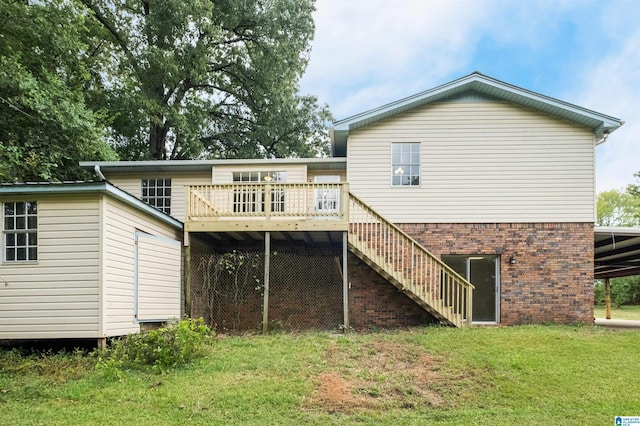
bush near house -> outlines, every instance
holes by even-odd
[[[103,369],[116,366],[125,368],[144,369],[150,367],[157,372],[163,372],[175,367],[186,364],[203,354],[207,339],[215,334],[209,327],[205,325],[203,319],[187,319],[168,324],[167,326],[137,334],[132,334],[113,342],[112,346],[101,355],[98,367]]]

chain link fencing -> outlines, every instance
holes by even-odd
[[[268,307],[268,318],[269,330],[295,331],[313,329],[337,329],[343,324],[342,250],[326,249],[293,249],[281,250],[273,249],[270,257]],[[225,252],[205,253],[194,253],[192,260],[191,295],[193,317],[203,317],[206,323],[221,332],[237,332],[262,329],[264,302],[264,275],[265,253],[259,250],[230,250]]]

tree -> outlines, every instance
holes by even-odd
[[[635,223],[640,225],[640,172],[638,172],[633,175],[639,183],[627,185],[626,191],[633,199],[636,206],[634,211]]]
[[[638,180],[639,183],[635,184],[629,184],[626,189],[629,194],[634,197],[640,199],[640,172],[634,173],[634,177]]]
[[[88,14],[99,25],[95,41],[102,61],[91,92],[93,105],[97,110],[106,109],[110,115],[110,141],[125,159],[249,158],[321,155],[327,153],[328,141],[325,124],[330,117],[327,107],[319,108],[315,97],[298,95],[298,81],[305,68],[314,27],[312,15],[314,0],[80,0]]]
[[[600,226],[634,226],[640,224],[640,198],[636,199],[630,193],[622,192],[615,190],[600,192],[597,198],[597,220],[596,224]]]
[[[86,105],[83,90],[89,76],[85,60],[88,46],[82,41],[86,30],[83,17],[69,3],[62,1],[37,2],[31,5],[23,1],[0,1],[0,20],[3,24],[0,36],[0,137],[0,182],[78,179],[85,177],[85,173],[78,167],[78,161],[116,159],[115,154],[103,140],[103,127],[101,114],[90,109]]]

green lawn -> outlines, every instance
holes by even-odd
[[[288,334],[216,338],[206,357],[189,366],[161,375],[106,367],[95,369],[93,357],[59,356],[22,358],[12,353],[0,353],[0,421],[3,425],[124,424],[158,425],[173,424],[217,425],[222,424],[280,425],[361,424],[423,425],[432,423],[487,425],[519,424],[536,425],[611,425],[617,415],[640,415],[640,352],[640,330],[615,330],[584,326],[523,326],[457,329],[433,327],[401,331],[334,336],[326,333]]]
[[[612,307],[611,312],[611,319],[640,320],[640,305],[625,305],[618,307]],[[605,305],[596,305],[594,309],[594,316],[597,318],[605,318],[606,314]]]

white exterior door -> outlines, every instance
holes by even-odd
[[[337,188],[327,185],[326,189],[322,187],[315,189],[314,198],[315,212],[322,216],[330,216],[339,214],[340,210],[340,192]],[[319,175],[314,177],[314,183],[320,184],[340,183],[340,175]]]

